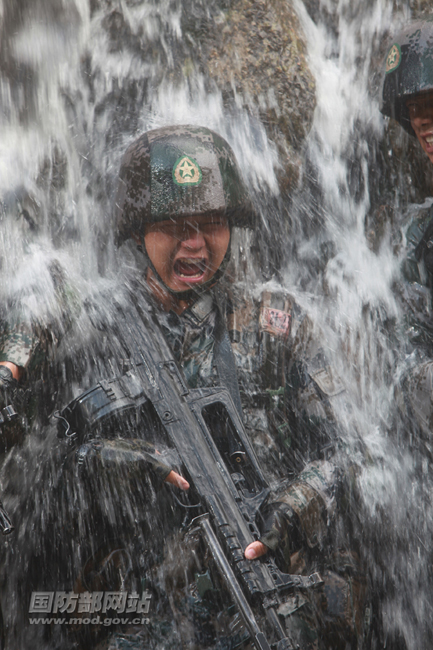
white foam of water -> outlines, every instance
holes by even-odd
[[[392,388],[383,382],[383,362],[389,362],[387,343],[378,332],[375,311],[383,308],[389,316],[399,315],[390,286],[398,273],[397,263],[386,243],[377,255],[371,252],[364,237],[364,219],[370,207],[367,177],[368,143],[364,133],[379,135],[383,126],[377,99],[370,96],[368,86],[370,60],[377,40],[404,14],[394,14],[391,0],[354,4],[348,0],[324,3],[333,14],[336,10],[340,34],[336,37],[324,24],[314,25],[301,2],[297,0],[297,8],[308,40],[310,65],[317,83],[317,106],[308,150],[318,166],[323,193],[327,235],[337,244],[338,252],[325,271],[328,296],[295,294],[301,303],[326,327],[326,346],[354,398],[352,411],[340,413],[348,429],[360,434],[369,451],[371,462],[363,465],[359,483],[364,494],[366,508],[372,520],[381,507],[388,509],[393,526],[401,526],[410,507],[418,507],[412,494],[407,490],[403,506],[397,507],[399,486],[410,487],[411,457],[399,457],[383,426],[392,407]],[[111,126],[112,113],[94,110],[110,102],[110,94],[132,80],[145,82],[164,77],[163,59],[144,61],[127,48],[112,50],[103,23],[108,13],[102,9],[90,17],[89,0],[69,0],[74,20],[67,24],[24,22],[12,42],[11,55],[37,72],[32,82],[36,108],[26,123],[17,110],[25,105],[23,94],[17,107],[10,79],[2,78],[0,88],[5,108],[1,123],[0,154],[0,191],[2,195],[22,185],[39,200],[42,220],[46,227],[53,206],[60,214],[60,229],[75,226],[79,234],[76,238],[65,236],[62,251],[57,250],[47,235],[47,227],[39,236],[22,238],[22,231],[12,213],[0,237],[2,298],[18,297],[27,309],[46,320],[56,311],[55,292],[50,266],[57,259],[82,300],[99,280],[95,253],[98,243],[96,225],[102,228],[107,217],[95,199],[86,192],[88,168],[97,176],[113,172],[121,153],[137,133],[120,133],[115,144],[107,143],[105,135]],[[241,104],[228,112],[217,89],[209,92],[200,74],[194,72],[189,81],[165,82],[149,92],[137,118],[137,131],[172,124],[200,124],[215,129],[232,144],[246,179],[257,190],[265,187],[276,196],[278,188],[275,172],[279,165],[276,148],[268,142],[264,128]],[[146,44],[161,48],[170,66],[174,61],[169,39],[181,39],[181,4],[165,0],[159,3],[120,4],[129,31]],[[64,188],[55,199],[37,178],[46,157],[51,162],[57,144],[68,161]],[[352,196],[347,172],[351,157],[358,161],[364,185],[356,200]],[[315,243],[303,242],[299,253],[307,259]],[[89,72],[83,72],[83,60],[90,58]],[[289,289],[296,273],[285,281]],[[65,95],[74,109],[68,110]],[[67,7],[59,1],[59,9]]]
[[[324,24],[317,25],[310,19],[301,1],[296,4],[308,41],[309,61],[317,82],[317,104],[309,148],[310,155],[317,165],[324,200],[325,228],[327,235],[337,246],[337,254],[327,265],[325,276],[327,296],[318,302],[310,301],[310,310],[325,326],[326,338],[333,349],[332,361],[346,385],[351,399],[351,410],[340,409],[340,420],[346,423],[348,449],[358,452],[357,439],[362,439],[363,454],[354,456],[359,464],[358,487],[363,498],[364,516],[362,531],[369,572],[378,585],[387,584],[377,615],[382,618],[384,634],[395,632],[404,637],[408,648],[415,650],[423,645],[421,629],[426,622],[427,583],[423,569],[430,544],[430,486],[428,472],[419,474],[417,453],[414,448],[401,447],[396,431],[394,379],[400,377],[399,365],[404,357],[404,350],[393,350],[386,323],[403,317],[393,291],[393,284],[400,274],[399,263],[386,236],[378,253],[372,253],[364,235],[365,219],[370,210],[368,155],[369,138],[381,138],[383,131],[383,120],[379,111],[379,97],[370,95],[371,64],[380,41],[399,28],[411,13],[407,3],[398,9],[394,3],[382,0],[356,4],[344,1],[324,3],[338,25],[338,36]],[[352,163],[357,163],[361,180],[356,196],[349,181]],[[305,243],[302,252],[306,259],[315,243]],[[427,505],[424,514],[419,507],[420,499]]]
[[[269,142],[263,125],[250,117],[246,110],[240,110],[236,113],[227,113],[224,108],[221,93],[216,90],[212,93],[206,91],[203,77],[197,76],[192,84],[183,83],[178,86],[171,84],[165,84],[159,89],[151,107],[154,116],[153,127],[174,124],[191,124],[205,126],[214,130],[227,139],[233,148],[237,159],[246,178],[257,189],[265,184],[275,196],[279,192],[275,171],[279,166],[277,151]]]

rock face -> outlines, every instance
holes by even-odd
[[[270,140],[278,147],[282,169],[280,175],[280,189],[291,190],[297,181],[301,162],[300,151],[311,126],[315,104],[315,83],[307,64],[305,40],[291,0],[198,0],[165,2],[180,19],[180,31],[173,28],[175,22],[163,7],[155,6],[147,0],[126,0],[120,4],[114,0],[87,0],[92,29],[97,27],[106,34],[93,47],[106,47],[107,58],[128,53],[135,66],[142,63],[144,74],[140,79],[116,78],[112,91],[97,99],[97,114],[106,113],[110,129],[131,132],[146,100],[147,88],[158,85],[164,78],[174,82],[200,71],[209,85],[215,85],[221,90],[227,107],[243,104],[264,123]],[[0,75],[9,78],[13,94],[25,89],[21,120],[33,120],[37,111],[35,93],[39,72],[31,51],[29,60],[16,61],[10,43],[12,36],[36,19],[47,23],[60,34],[66,31],[65,18],[69,16],[73,31],[78,29],[79,18],[75,2],[65,3],[61,0],[19,0],[5,4],[6,11],[0,11],[0,32],[5,36],[0,47]],[[83,54],[83,68],[92,61],[93,78],[98,73],[98,66],[92,58],[93,46],[89,44],[89,55]],[[85,70],[85,84],[94,84],[90,70]],[[152,70],[149,77],[145,74],[150,66]],[[117,97],[114,86],[120,87]]]
[[[299,152],[312,123],[315,101],[315,83],[306,60],[306,45],[300,24],[290,0],[234,0],[228,10],[224,11],[213,21],[211,31],[203,33],[202,46],[202,65],[204,70],[215,82],[222,91],[227,102],[233,101],[235,97],[256,112],[265,125],[270,139],[277,145],[284,168],[280,178],[282,189],[290,189],[296,183],[300,161]]]

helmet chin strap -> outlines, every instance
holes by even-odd
[[[164,290],[179,301],[188,301],[192,299],[196,299],[205,293],[217,283],[223,276],[230,260],[231,248],[231,238],[230,238],[226,253],[219,267],[214,275],[206,282],[193,288],[183,291],[176,291],[167,286],[161,278],[154,266],[148,254],[144,243],[137,246],[139,250],[142,252],[146,259],[148,265],[151,269],[155,278]]]

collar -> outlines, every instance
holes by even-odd
[[[190,311],[194,315],[198,321],[202,321],[209,315],[212,310],[214,306],[214,297],[212,292],[208,291],[208,292],[201,295],[186,311]]]

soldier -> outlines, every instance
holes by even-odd
[[[363,637],[363,605],[365,589],[356,554],[349,547],[344,534],[336,540],[343,513],[339,499],[343,482],[339,468],[332,460],[338,446],[338,429],[331,404],[344,392],[316,340],[312,322],[302,314],[290,295],[283,288],[263,290],[259,296],[255,286],[238,286],[225,277],[235,228],[254,228],[254,210],[230,145],[207,127],[177,126],[149,131],[132,143],[123,157],[115,206],[118,245],[136,244],[144,271],[134,271],[128,282],[128,292],[137,308],[135,320],[139,321],[139,304],[149,304],[190,388],[225,385],[244,420],[257,453],[271,481],[286,480],[285,487],[267,510],[262,538],[245,548],[245,558],[253,560],[267,553],[280,552],[291,572],[307,573],[320,569],[325,584],[317,592],[294,595],[283,611],[293,642],[304,649],[357,647]],[[188,493],[189,484],[173,466],[161,464],[155,467],[160,476]],[[190,593],[193,611],[205,618],[206,603],[192,586]],[[198,637],[202,647],[214,644],[219,634],[215,631]],[[235,637],[226,632],[225,643],[234,648]],[[116,347],[122,338],[122,327],[116,327]],[[106,358],[116,356],[105,351]],[[125,357],[126,344],[121,346]]]
[[[129,321],[140,327],[144,307],[151,314],[179,365],[182,380],[191,388],[225,387],[229,391],[275,494],[263,514],[262,537],[244,549],[245,558],[252,561],[271,552],[289,572],[305,575],[319,571],[324,583],[317,589],[289,594],[279,614],[295,647],[308,650],[357,648],[363,643],[366,586],[350,538],[348,521],[354,509],[353,486],[345,492],[346,481],[339,442],[339,430],[332,405],[345,393],[318,344],[320,334],[283,287],[259,289],[246,281],[236,284],[228,270],[236,230],[255,229],[254,210],[232,150],[225,140],[206,127],[174,126],[146,132],[129,146],[122,160],[115,209],[117,241],[128,274],[119,294],[114,292],[85,306],[96,333],[87,353],[87,367],[79,369],[85,355],[74,354],[74,364],[63,369],[63,381],[78,386],[123,375],[138,362],[127,330]],[[136,564],[139,582],[158,592],[162,600],[148,627],[115,633],[104,647],[157,647],[166,640],[170,647],[238,648],[246,641],[217,579],[206,571],[208,559],[181,542],[175,531],[196,506],[187,499],[193,487],[182,475],[181,467],[159,439],[150,405],[142,404],[140,418],[117,418],[111,427],[101,402],[94,412],[104,413],[96,430],[73,414],[90,415],[84,392],[62,412],[59,422],[67,438],[73,429],[80,446],[63,463],[56,507],[52,499],[47,529],[60,543],[48,545],[45,561],[38,555],[26,575],[26,586],[46,563],[70,566],[72,553],[78,554],[79,577],[73,569],[76,593],[89,594],[124,590]],[[149,477],[133,469],[116,483],[110,468],[146,456]],[[135,549],[131,556],[122,541],[132,527],[129,545]],[[60,580],[54,577],[53,589],[59,590]],[[86,641],[95,648],[95,635]],[[162,562],[166,572],[154,568]],[[157,612],[162,622],[157,629]],[[128,255],[139,256],[133,263]]]
[[[432,44],[433,30],[433,17],[412,23],[396,36],[386,58],[386,64],[381,113],[398,121],[405,131],[417,139],[430,161],[433,162],[433,48]],[[433,288],[431,275],[433,268],[430,250],[431,223],[433,216],[430,210],[413,221],[406,234],[408,250],[404,271],[409,282],[415,282]]]
[[[405,381],[407,399],[402,402],[403,411],[408,407],[407,422],[417,422],[423,435],[429,441],[433,418],[431,404],[433,385],[433,362],[429,359],[432,355],[433,331],[431,320],[431,305],[433,286],[433,207],[423,208],[404,227],[405,254],[402,270],[407,283],[403,290],[403,298],[406,305],[407,333],[416,350],[414,366]],[[418,140],[429,161],[433,164],[433,16],[425,20],[412,23],[406,27],[395,37],[386,57],[386,65],[381,113],[398,121],[405,131]]]
[[[3,451],[7,451],[15,444],[22,441],[24,430],[19,421],[20,413],[16,412],[22,407],[22,401],[19,394],[29,366],[38,346],[37,338],[33,329],[22,321],[12,324],[2,321],[3,330],[1,338],[0,355],[0,387],[1,435],[0,456]],[[13,419],[9,419],[7,407],[12,407]]]
[[[34,286],[27,287],[25,295],[5,300],[3,307],[4,317],[0,319],[0,412],[5,406],[12,405],[17,415],[13,423],[0,421],[2,425],[0,451],[9,450],[15,444],[23,440],[28,417],[33,420],[37,399],[29,409],[28,399],[33,400],[47,378],[47,369],[52,360],[54,352],[73,321],[77,318],[79,311],[74,293],[66,280],[66,275],[57,259],[50,259],[46,268],[46,289],[47,305],[50,300],[54,307],[51,314],[47,308],[44,313],[38,314],[36,309],[26,305],[26,299],[31,297]],[[41,412],[49,413],[49,400],[45,394],[43,403],[37,405]]]

